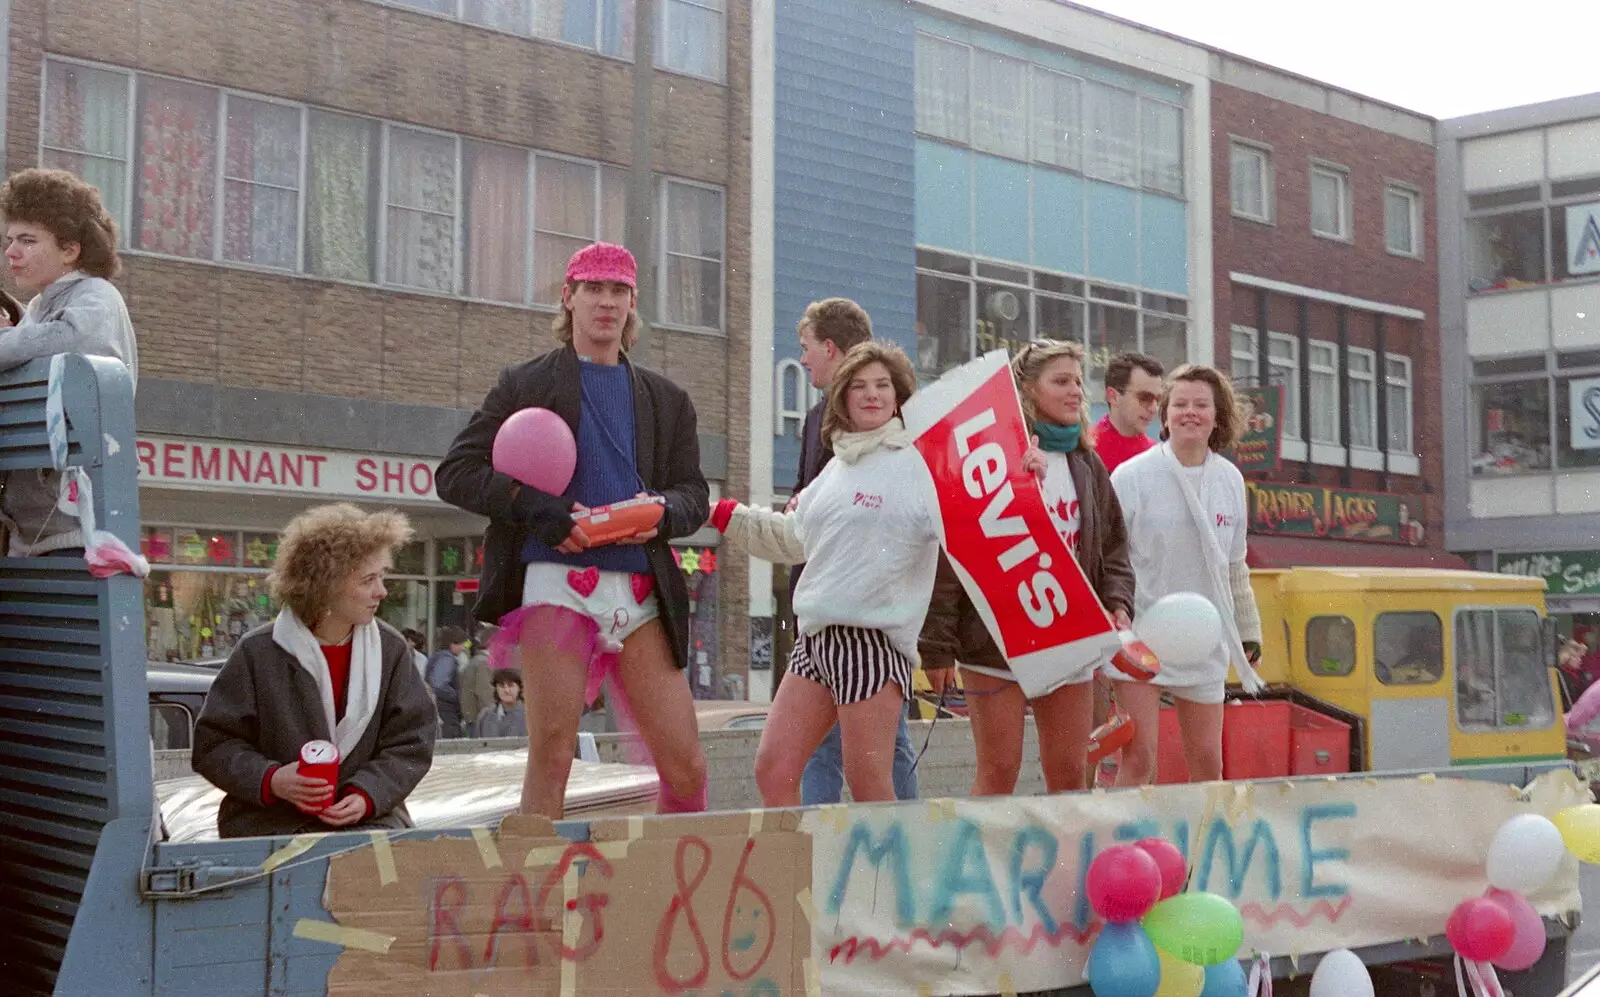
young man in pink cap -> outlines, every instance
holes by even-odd
[[[489,518],[475,618],[501,626],[490,652],[494,668],[518,647],[527,690],[530,748],[521,811],[560,818],[582,710],[594,698],[601,680],[612,679],[614,703],[625,726],[636,726],[661,775],[660,811],[682,812],[706,809],[705,769],[692,697],[682,671],[688,663],[688,592],[667,540],[695,533],[708,516],[708,487],[700,468],[695,411],[686,392],[659,374],[634,366],[626,355],[637,339],[636,263],[625,247],[599,243],[580,249],[570,260],[554,331],[560,347],[528,362],[505,368],[440,465],[436,479],[439,496],[460,508]],[[494,438],[509,415],[532,406],[554,411],[570,427],[577,446],[576,470],[563,495],[551,495],[493,469]],[[665,511],[656,529],[611,543],[593,544],[576,522],[588,509],[649,494],[664,499]]]

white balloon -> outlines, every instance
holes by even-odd
[[[1496,832],[1489,849],[1487,863],[1488,879],[1491,885],[1500,889],[1525,894],[1533,892],[1546,884],[1555,875],[1566,852],[1566,847],[1559,830],[1549,819],[1537,814],[1521,814],[1505,822]]]
[[[1375,997],[1374,987],[1369,972],[1360,958],[1348,949],[1339,949],[1328,952],[1322,959],[1313,975],[1309,990],[1310,997]]]
[[[1179,592],[1163,597],[1138,616],[1133,629],[1163,665],[1186,666],[1204,663],[1215,653],[1222,638],[1222,622],[1217,609],[1208,599],[1194,592]]]

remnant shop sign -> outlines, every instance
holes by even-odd
[[[291,493],[385,501],[438,502],[434,479],[437,462],[406,456],[292,448],[214,440],[155,437],[139,437],[136,444],[141,484],[196,489]]]

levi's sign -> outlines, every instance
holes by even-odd
[[[903,415],[919,452],[930,469],[938,501],[945,550],[975,607],[1009,660],[1020,685],[1029,696],[1042,696],[1122,645],[1107,614],[1049,516],[1036,478],[1021,467],[1027,440],[1021,408],[1004,351],[994,351],[951,372],[907,402]]]
[[[148,486],[258,493],[271,492],[360,499],[383,502],[439,502],[433,481],[438,462],[415,457],[293,448],[217,440],[139,436],[136,446],[141,484]]]

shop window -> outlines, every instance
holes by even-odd
[[[1545,213],[1542,208],[1469,218],[1465,230],[1468,289],[1474,292],[1494,291],[1545,282]]]
[[[1457,717],[1463,729],[1544,729],[1554,722],[1555,712],[1549,677],[1550,662],[1546,662],[1542,622],[1536,611],[1520,609],[1483,609],[1459,611],[1455,624],[1455,648]]]
[[[1391,612],[1378,615],[1374,628],[1374,670],[1381,684],[1395,686],[1432,684],[1442,679],[1444,668],[1442,634],[1442,625],[1437,615],[1430,612]]]
[[[976,285],[980,312],[976,325],[976,353],[981,354],[997,349],[1005,349],[1012,356],[1030,340],[1030,317],[1028,313],[1029,291],[1025,288],[980,283]]]
[[[1356,666],[1356,634],[1354,622],[1346,616],[1318,616],[1308,621],[1306,629],[1306,654],[1308,667],[1314,675],[1338,677],[1350,675]]]
[[[1472,452],[1472,471],[1475,476],[1499,475],[1549,470],[1551,466],[1550,415],[1550,381],[1544,377],[1534,380],[1499,382],[1478,385],[1473,389],[1474,405]]]
[[[427,635],[429,624],[429,582],[417,579],[401,579],[390,577],[385,580],[387,594],[379,610],[379,617],[400,631],[411,628]]]
[[[720,660],[720,587],[719,554],[715,548],[673,547],[673,554],[679,568],[683,571],[689,595],[690,615],[689,625],[690,682],[696,698],[730,698],[732,691],[720,688],[716,665]]]
[[[944,372],[971,359],[972,316],[970,282],[921,273],[917,277],[917,374],[920,379],[933,380]]]
[[[173,703],[158,703],[149,705],[149,713],[152,742],[155,750],[189,750],[192,746],[193,718],[189,710],[184,705]]]
[[[152,565],[170,563],[174,560],[174,548],[173,529],[166,527],[146,527],[141,530],[141,553]]]
[[[245,533],[243,537],[243,562],[246,567],[257,568],[271,568],[275,561],[279,539],[278,534],[266,533]]]
[[[1590,468],[1600,466],[1600,375],[1556,379],[1555,383],[1556,419],[1557,466],[1563,469],[1574,468]]]
[[[1553,205],[1549,211],[1552,259],[1554,267],[1553,279],[1563,281],[1574,277],[1591,278],[1598,275],[1594,268],[1596,259],[1600,252],[1600,229],[1595,226],[1600,217],[1600,204]],[[1569,242],[1569,221],[1572,222],[1572,241]],[[1574,274],[1574,266],[1580,269]]]
[[[476,558],[475,551],[479,542],[469,538],[450,538],[436,541],[434,574],[449,577],[463,577],[476,574]]]
[[[146,651],[152,660],[206,660],[226,657],[245,633],[273,619],[278,606],[270,597],[265,573],[166,570],[154,572],[145,582],[148,635]]]
[[[180,565],[229,567],[239,565],[239,535],[230,531],[206,531],[191,529],[177,529],[174,534],[172,562]]]
[[[1041,294],[1036,296],[1036,338],[1083,343],[1086,338],[1085,303],[1079,300],[1052,297]]]
[[[392,573],[400,575],[423,575],[427,574],[426,555],[426,543],[422,541],[416,541],[398,549],[394,553]]]

